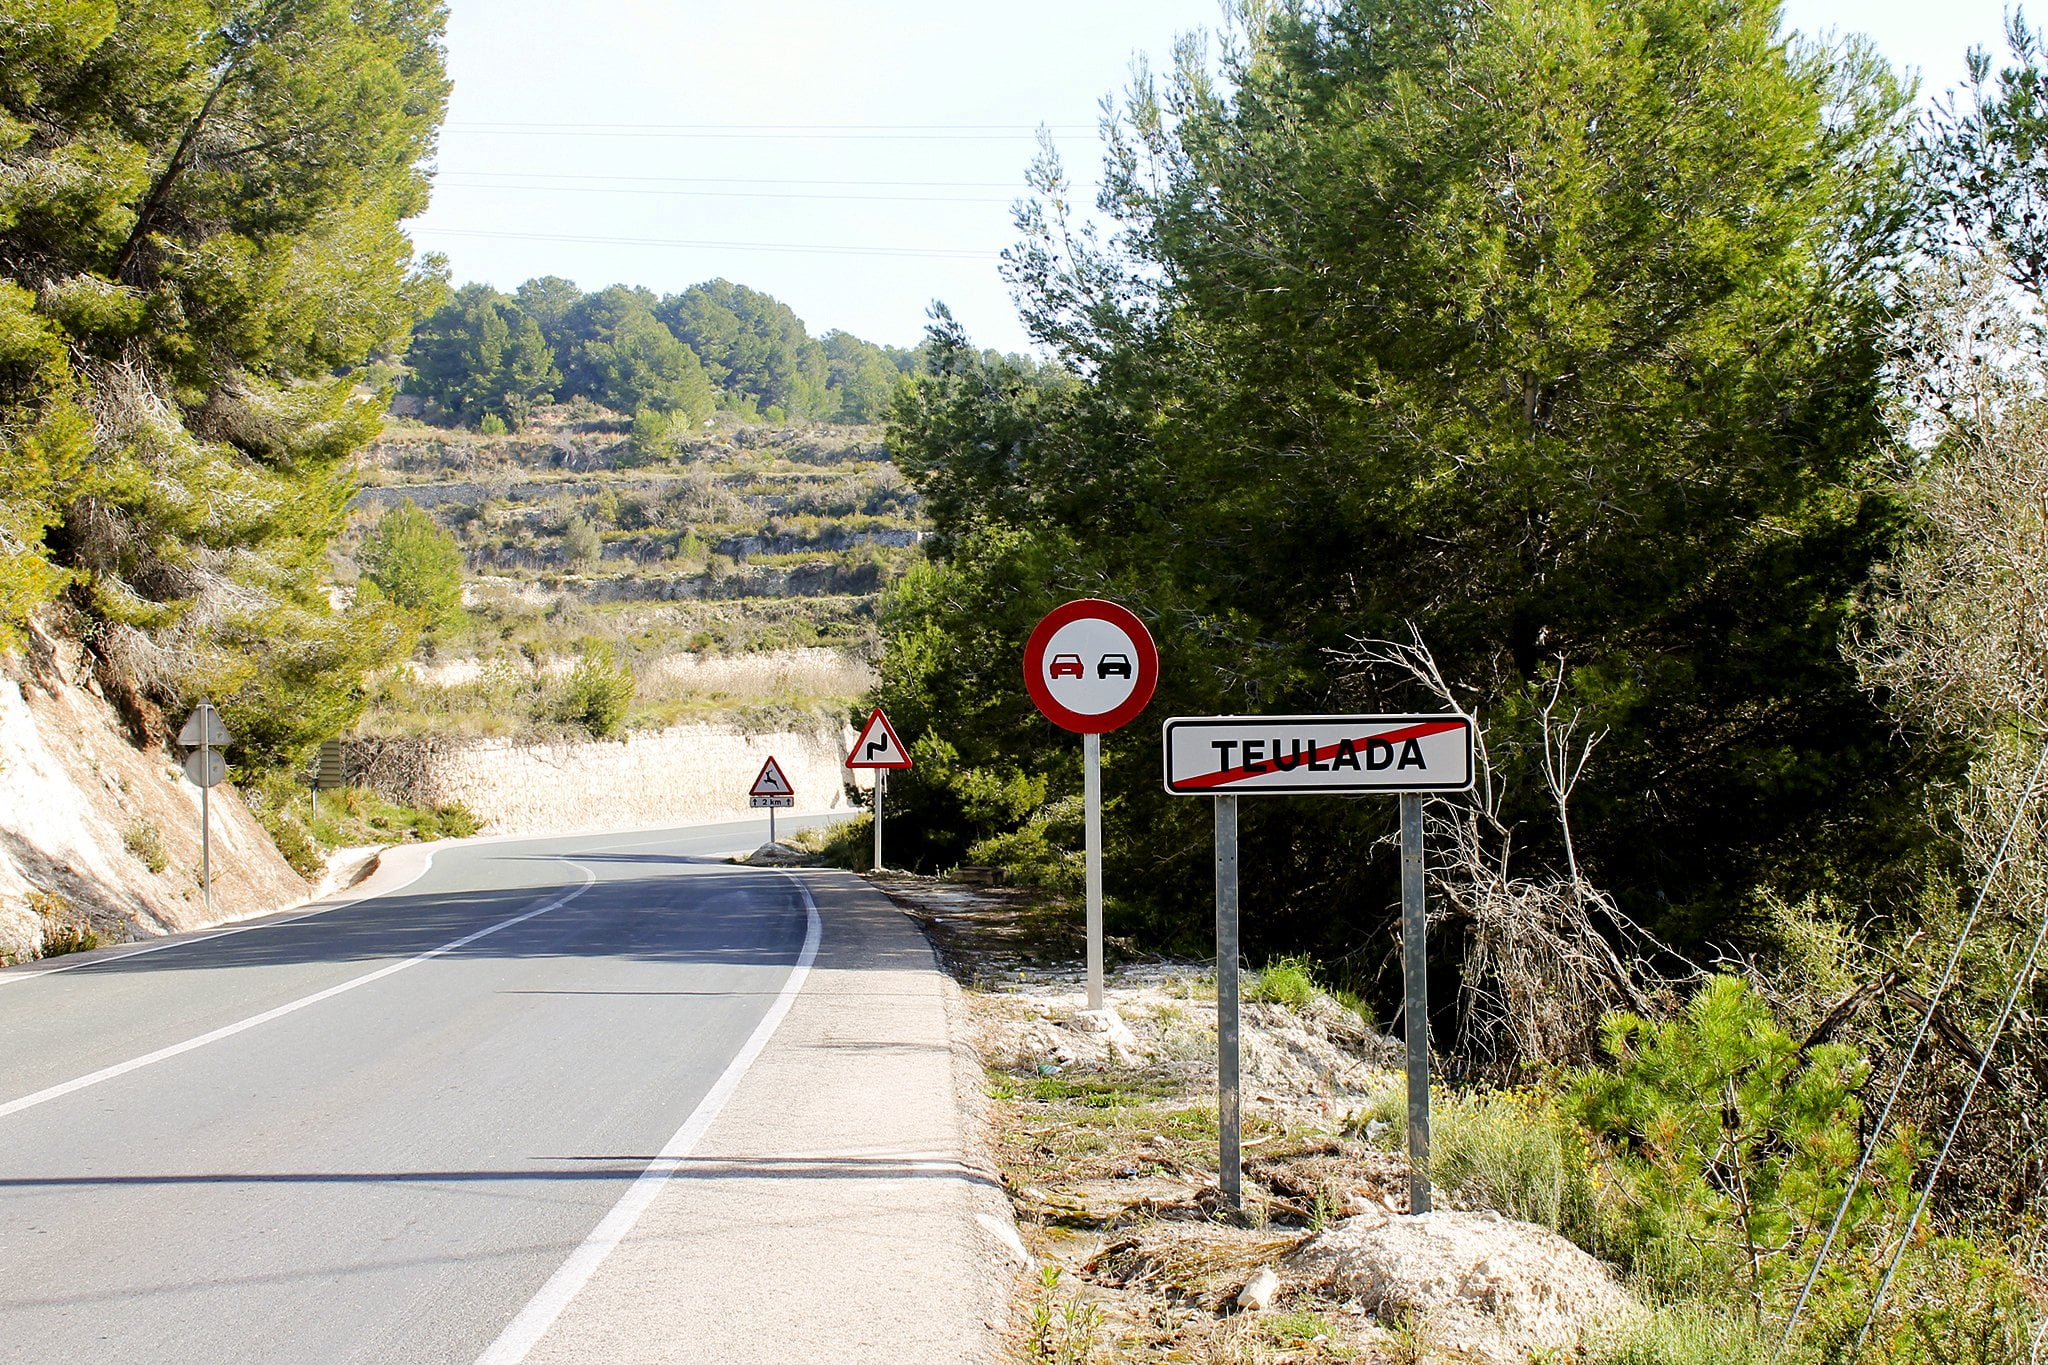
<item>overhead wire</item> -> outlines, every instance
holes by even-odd
[[[1953,981],[1960,958],[1985,903],[1989,890],[2003,866],[2026,807],[2036,790],[2044,767],[2048,767],[2048,745],[2044,745],[2009,825],[1980,887],[1925,1011],[1862,1153],[1772,1354],[1774,1362],[1787,1347],[1837,1237],[1845,1217],[1878,1146],[1903,1087],[1930,1030],[1934,1016]]]
[[[577,234],[554,234],[447,228],[421,224],[412,230],[419,233],[471,238],[637,246],[743,250],[808,254],[852,255],[984,261],[998,259],[999,253],[964,249],[850,246],[829,244],[775,243],[602,236]]]
[[[1979,1088],[1992,1063],[1996,1048],[2024,990],[2031,983],[2042,947],[2048,940],[2048,907],[2042,907],[2041,924],[1988,1037],[1980,1051],[1980,1058],[1932,1167],[1927,1173],[1919,1196],[1896,1243],[1852,1347],[1847,1365],[1856,1363],[1921,1218]],[[2042,755],[2019,798],[2007,837],[2008,843],[2036,792],[2043,764],[2048,764],[2048,744],[2043,744]]]
[[[1096,134],[1095,127],[1079,125],[968,125],[961,124],[901,125],[723,125],[599,124],[484,122],[448,122],[442,131],[455,134],[595,138],[663,138],[736,140],[927,141],[1034,141],[1044,137],[1070,141]]]
[[[449,188],[576,194],[618,194],[669,197],[814,200],[838,202],[908,203],[948,203],[982,205],[1009,204],[1015,200],[989,196],[886,195],[807,192],[734,191],[585,185],[497,184],[456,181]]]
[[[895,187],[899,188],[1026,189],[1024,182],[1016,178],[998,181],[914,180],[847,180],[775,177],[666,176],[489,170],[447,170],[439,173],[436,178],[443,175],[492,175],[500,178],[587,181],[628,181],[636,183],[676,184],[811,185],[870,188]]]

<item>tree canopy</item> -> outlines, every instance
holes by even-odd
[[[408,391],[434,400],[447,417],[472,426],[492,415],[516,430],[540,401],[583,398],[618,412],[695,423],[721,408],[753,416],[866,423],[881,420],[914,359],[912,352],[873,345],[842,331],[814,340],[791,308],[766,294],[718,279],[663,298],[644,288],[617,285],[586,295],[571,281],[552,276],[528,280],[509,298],[483,285],[466,285],[415,330],[409,356]]]
[[[339,728],[360,704],[361,669],[404,645],[404,624],[383,609],[336,616],[322,588],[323,551],[338,529],[350,486],[345,463],[381,421],[381,397],[358,391],[360,366],[401,339],[441,288],[437,273],[417,265],[399,223],[426,205],[425,161],[445,106],[441,5],[430,0],[176,0],[140,7],[103,0],[50,0],[13,10],[0,30],[0,467],[7,477],[0,528],[0,587],[11,623],[66,584],[104,671],[140,733],[154,732],[156,708],[204,688],[221,700],[251,757],[277,758]],[[259,693],[279,712],[250,724]]]
[[[1894,444],[1884,411],[1886,301],[1911,221],[1904,97],[1886,69],[1858,50],[1789,45],[1765,0],[1661,0],[1640,4],[1333,0],[1246,8],[1219,65],[1190,42],[1167,77],[1142,81],[1112,130],[1104,196],[1118,227],[1101,242],[1059,216],[1068,187],[1048,156],[1009,266],[1029,323],[1068,373],[1039,373],[977,354],[943,318],[931,337],[934,375],[898,407],[894,449],[931,501],[943,582],[911,585],[895,604],[884,700],[945,715],[945,753],[917,771],[936,828],[962,838],[1016,824],[1025,776],[1072,766],[1015,695],[1013,645],[1055,600],[1085,592],[1122,598],[1153,622],[1167,665],[1162,714],[1472,707],[1495,729],[1494,759],[1519,803],[1525,868],[1567,857],[1543,798],[1540,704],[1551,688],[1604,741],[1575,798],[1577,851],[1630,910],[1683,936],[1731,926],[1756,888],[1872,887],[1901,872],[1920,836],[1907,754],[1836,648],[1852,595],[1900,520],[1876,476]],[[1342,849],[1385,826],[1376,808],[1306,804],[1247,824],[1248,855],[1285,872],[1265,933],[1337,942],[1361,897]],[[1156,775],[1131,769],[1110,788],[1127,904],[1193,927],[1156,887],[1199,884],[1200,814],[1157,795]],[[1415,628],[1454,694],[1422,696],[1409,677],[1346,662],[1360,639],[1405,638]]]

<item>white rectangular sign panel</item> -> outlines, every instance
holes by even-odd
[[[781,809],[794,807],[795,801],[793,796],[750,796],[749,803],[751,808]]]
[[[1461,791],[1473,786],[1473,721],[1459,713],[1427,715],[1232,717],[1177,717],[1164,722],[1165,785],[1171,793],[1187,795],[1217,795]]]

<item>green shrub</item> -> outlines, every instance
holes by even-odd
[[[795,847],[818,856],[827,865],[853,871],[868,871],[873,867],[873,815],[860,815],[831,825],[801,829],[785,840]]]
[[[1430,1162],[1432,1182],[1450,1199],[1466,1207],[1495,1209],[1505,1216],[1585,1239],[1592,1230],[1590,1169],[1585,1150],[1549,1097],[1531,1089],[1449,1097],[1433,1105]]]
[[[631,666],[610,644],[586,644],[579,661],[563,685],[554,708],[556,720],[581,727],[597,739],[610,738],[620,730],[628,713],[636,685]]]
[[[477,833],[480,823],[474,813],[461,803],[445,803],[421,813],[414,825],[414,831],[421,840],[470,838]]]
[[[1602,1170],[1614,1183],[1597,1231],[1628,1268],[1657,1292],[1707,1294],[1740,1287],[1760,1304],[1774,1285],[1804,1272],[1817,1228],[1829,1224],[1860,1152],[1858,1091],[1869,1067],[1851,1048],[1835,1044],[1803,1049],[1772,1018],[1766,1004],[1740,979],[1721,975],[1704,984],[1679,1018],[1655,1024],[1631,1015],[1610,1016],[1602,1030],[1614,1069],[1580,1071],[1572,1083],[1567,1110],[1598,1140]],[[1859,1227],[1876,1231],[1897,1206],[1911,1174],[1910,1142],[1880,1151],[1844,1223],[1853,1246]]]
[[[123,840],[125,848],[135,856],[154,874],[162,874],[168,866],[168,858],[160,836],[154,825],[138,817],[130,823],[124,833]]]
[[[1298,1010],[1310,1004],[1319,993],[1313,977],[1314,963],[1308,957],[1282,957],[1271,962],[1255,975],[1245,994],[1246,1000],[1278,1004]]]
[[[2034,1365],[2033,1338],[2043,1322],[2043,1304],[2011,1262],[1961,1238],[1932,1238],[1909,1247],[1858,1358],[1865,1365]],[[1875,1293],[1880,1271],[1869,1256],[1846,1257],[1837,1274],[1832,1261],[1829,1279],[1802,1321],[1796,1346],[1799,1359],[1816,1365],[1848,1359]]]
[[[1637,1320],[1618,1327],[1598,1343],[1590,1353],[1587,1365],[1767,1365],[1771,1358],[1771,1343],[1766,1343],[1747,1312],[1709,1304],[1683,1303],[1658,1309]]]
[[[32,956],[48,958],[94,949],[100,945],[100,937],[84,920],[76,915],[68,900],[60,894],[47,891],[29,891],[25,900],[43,923],[39,950]]]

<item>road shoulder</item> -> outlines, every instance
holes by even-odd
[[[882,895],[847,873],[795,872],[810,887],[824,927],[819,954],[802,993],[697,1149],[529,1356],[533,1362],[719,1361],[966,1362],[995,1357],[1018,1265],[998,1229],[1010,1227],[1009,1207],[973,1127],[980,1086],[973,1055],[958,1035],[957,987],[940,969],[920,929]]]

